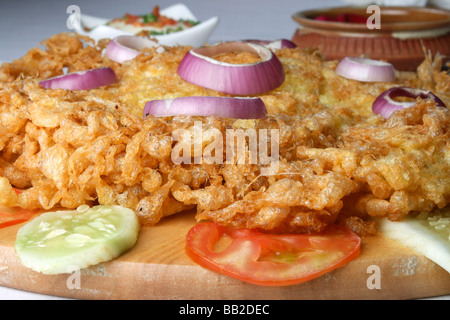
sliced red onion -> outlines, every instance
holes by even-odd
[[[249,40],[245,40],[243,41],[261,45],[273,50],[277,49],[290,48],[296,48],[297,46],[296,44],[289,40],[285,39],[279,39],[274,41],[266,40],[258,40],[253,39]]]
[[[179,115],[200,116],[213,116],[240,119],[261,119],[266,117],[267,111],[264,103],[260,98],[252,97],[223,97],[201,96],[192,96],[188,97],[183,97],[172,99],[154,100],[147,102],[144,108],[144,119],[150,115],[157,117],[162,117]]]
[[[119,81],[116,75],[113,70],[109,67],[102,67],[104,68],[93,69],[85,71],[76,72],[51,78],[40,82],[41,86],[48,89],[56,89],[79,90],[87,90],[109,85],[115,83]]]
[[[270,91],[280,86],[284,81],[285,75],[283,66],[275,54],[269,49],[258,44],[242,42],[226,42],[211,46],[206,46],[190,50],[181,61],[178,67],[178,73],[182,79],[196,85],[222,92],[235,95],[255,95]],[[261,57],[262,61],[256,63],[242,64],[232,64],[219,61],[212,58],[214,56],[226,52],[232,52],[235,51],[246,51],[255,53]]]
[[[435,95],[432,92],[423,90],[404,87],[395,87],[387,90],[377,97],[372,106],[373,113],[383,116],[386,120],[395,110],[399,110],[413,106],[416,102],[399,102],[394,100],[395,98],[400,97],[428,99],[432,99],[438,107],[447,107],[442,100],[441,100]]]
[[[106,56],[112,60],[121,63],[125,61],[134,59],[137,55],[141,54],[141,50],[147,47],[159,47],[157,51],[161,52],[165,50],[156,42],[146,38],[136,36],[128,35],[123,35],[115,38],[110,41],[107,46],[105,52]]]
[[[340,61],[336,69],[336,73],[342,77],[359,81],[366,82],[391,82],[396,79],[395,70],[392,64],[382,61],[362,58],[354,57],[346,57]]]

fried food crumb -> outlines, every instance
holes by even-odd
[[[91,39],[63,32],[44,41],[45,49],[33,48],[23,57],[0,66],[0,193],[3,205],[50,210],[57,207],[76,208],[82,205],[105,204],[118,204],[135,210],[142,224],[154,225],[167,216],[195,208],[197,220],[209,219],[225,225],[258,229],[270,232],[306,233],[322,231],[329,223],[340,223],[360,234],[376,234],[376,219],[383,217],[398,221],[413,211],[426,212],[447,206],[450,200],[450,113],[448,109],[436,107],[431,101],[418,101],[414,107],[395,112],[387,121],[373,114],[371,104],[381,92],[393,86],[407,86],[431,90],[450,106],[450,77],[438,67],[441,57],[427,57],[416,72],[398,72],[396,83],[364,83],[340,78],[334,71],[337,61],[324,61],[316,50],[284,49],[275,52],[285,68],[286,80],[279,88],[260,96],[269,111],[266,119],[247,121],[226,118],[181,116],[164,118],[141,117],[146,101],[187,96],[225,96],[225,94],[193,85],[182,80],[175,70],[190,47],[168,47],[160,54],[150,47],[133,60],[120,64],[110,60],[102,54],[108,39],[95,44]],[[172,135],[176,129],[192,130],[196,121],[201,121],[204,132],[210,129],[218,130],[225,136],[227,129],[278,129],[280,161],[276,171],[268,175],[262,174],[262,164],[176,164],[171,159],[174,143]],[[44,89],[38,84],[42,79],[80,70],[110,66],[120,78],[119,83],[97,89],[73,91]],[[238,62],[255,58],[237,53]],[[234,55],[219,58],[231,63]],[[14,188],[24,191],[17,195]]]

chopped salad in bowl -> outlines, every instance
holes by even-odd
[[[161,10],[156,5],[151,12],[142,14],[126,13],[121,17],[110,19],[102,18],[81,14],[81,29],[77,30],[78,33],[87,35],[95,40],[99,40],[103,38],[113,38],[122,35],[130,35],[143,34],[156,39],[160,44],[169,46],[176,45],[200,46],[206,43],[219,22],[219,17],[213,17],[204,21],[199,21],[184,4],[177,4]]]

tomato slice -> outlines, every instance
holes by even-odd
[[[22,209],[24,208],[16,207],[8,207],[0,206],[0,228],[1,228],[17,224],[23,222],[27,221],[39,210]]]
[[[268,286],[282,286],[296,284],[311,280],[346,264],[358,256],[360,250],[361,238],[351,231],[338,225],[329,225],[324,232],[317,234],[267,234],[254,230],[221,226],[213,222],[202,222],[195,225],[188,233],[186,239],[186,252],[194,261],[203,267],[253,284]],[[223,248],[217,249],[218,245],[226,241],[228,245]]]

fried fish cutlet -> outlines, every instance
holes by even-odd
[[[302,232],[321,231],[327,224],[339,222],[360,233],[376,231],[370,217],[387,217],[396,221],[412,211],[428,211],[446,206],[450,201],[449,110],[435,106],[428,101],[419,101],[414,107],[397,112],[386,121],[372,114],[371,104],[380,93],[393,86],[409,86],[431,89],[449,106],[449,76],[439,71],[436,63],[427,58],[416,73],[399,73],[396,83],[362,83],[341,78],[334,73],[336,62],[323,60],[315,50],[285,49],[276,52],[285,69],[286,81],[278,88],[260,96],[268,110],[268,119],[243,120],[209,117],[142,118],[143,107],[148,100],[197,95],[220,96],[224,94],[187,83],[177,76],[176,68],[189,47],[169,47],[161,54],[150,48],[133,60],[120,65],[101,55],[107,40],[94,45],[88,39],[70,34],[59,34],[45,41],[46,49],[33,49],[20,59],[2,65],[0,72],[0,190],[3,204],[32,208],[52,209],[56,207],[75,208],[82,204],[118,204],[135,210],[143,224],[156,224],[162,217],[196,207],[198,220],[209,219],[227,225],[283,232]],[[227,129],[279,129],[280,166],[270,175],[262,175],[259,164],[174,164],[170,157],[174,146],[171,134],[177,129],[193,130],[195,121],[200,121],[204,129],[217,128],[224,136]],[[73,91],[44,89],[38,84],[39,80],[64,73],[62,68],[77,71],[103,66],[112,67],[121,81],[117,84],[92,90]],[[13,192],[12,187],[24,189],[19,195]]]

